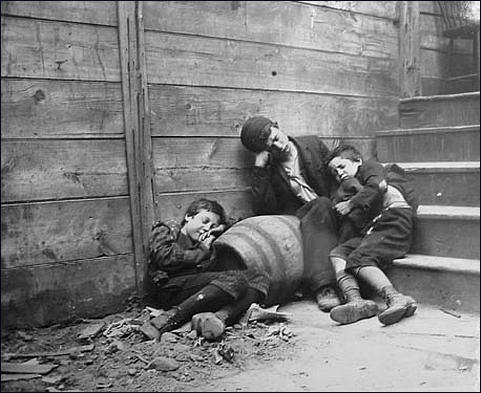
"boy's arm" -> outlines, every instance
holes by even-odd
[[[272,184],[271,167],[262,167],[254,166],[252,169],[252,174],[253,182],[252,186],[253,202],[253,209],[256,214],[276,214],[278,206],[276,194]]]
[[[385,177],[385,168],[379,163],[371,160],[363,163],[357,176],[363,186],[363,189],[359,191],[356,195],[351,198],[350,203],[352,209],[359,209],[366,213],[373,205],[381,200],[383,195],[387,189],[387,185]]]
[[[165,223],[158,222],[154,224],[150,241],[150,263],[158,269],[166,271],[179,271],[185,268],[191,268],[196,265],[201,261],[209,257],[211,251],[204,244],[198,243],[194,246],[187,249],[180,246],[177,242],[180,230],[179,224]]]

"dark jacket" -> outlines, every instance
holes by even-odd
[[[285,172],[279,163],[270,163],[264,168],[258,167],[254,167],[252,171],[253,175],[253,184],[252,188],[254,209],[255,214],[294,214],[303,204],[291,190],[289,180]],[[309,185],[320,196],[328,197],[334,188],[334,183],[329,178],[323,163],[329,152],[328,147],[316,136],[302,136],[295,138],[289,137],[298,150],[299,156],[301,174]]]
[[[374,160],[367,160],[363,162],[355,176],[363,187],[351,200],[353,207],[349,215],[365,215],[368,219],[372,219],[382,211],[383,205],[383,195],[386,188],[382,186],[383,182],[392,186],[399,190],[408,204],[412,207],[413,211],[416,212],[418,205],[417,197],[411,184],[402,168],[395,164],[384,166]]]
[[[165,281],[170,277],[196,273],[207,270],[214,264],[213,255],[211,251],[202,243],[191,239],[180,231],[180,226],[175,220],[170,220],[166,222],[157,221],[153,224],[150,239],[150,251],[148,269],[148,273],[151,279],[158,285]]]

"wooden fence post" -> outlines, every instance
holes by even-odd
[[[144,292],[143,284],[146,271],[148,252],[148,243],[150,228],[153,218],[153,171],[148,94],[147,89],[142,6],[142,2],[132,1],[118,1],[119,38],[122,88],[127,164],[134,249],[136,280],[137,293],[142,296]]]
[[[421,62],[420,57],[420,18],[419,1],[401,1],[400,4],[400,83],[400,93],[401,97],[410,97],[422,95],[420,69]]]

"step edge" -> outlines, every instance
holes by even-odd
[[[417,215],[417,219],[460,219],[476,221],[480,221],[480,207],[457,206],[445,205],[423,205],[418,206]]]
[[[431,161],[421,162],[418,161],[414,162],[380,162],[384,166],[396,163],[398,165],[402,168],[408,173],[425,172],[445,173],[460,172],[478,172],[480,169],[480,161]]]
[[[470,125],[451,126],[431,127],[407,128],[406,129],[400,128],[389,130],[381,130],[375,131],[375,136],[380,138],[387,137],[411,135],[419,135],[435,133],[439,133],[462,132],[471,131],[475,132],[480,130],[480,124],[472,124]]]
[[[436,271],[443,271],[464,274],[471,274],[480,275],[480,260],[473,259],[442,257],[418,254],[408,254],[403,258],[395,259],[393,262],[393,267],[398,268],[407,268]]]
[[[406,98],[400,98],[400,104],[412,102],[423,101],[432,101],[445,100],[461,98],[465,98],[480,97],[480,91],[476,91],[474,92],[458,93],[438,95],[423,96],[419,96]]]

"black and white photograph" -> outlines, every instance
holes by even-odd
[[[480,392],[480,1],[140,1],[1,1],[1,392]]]

